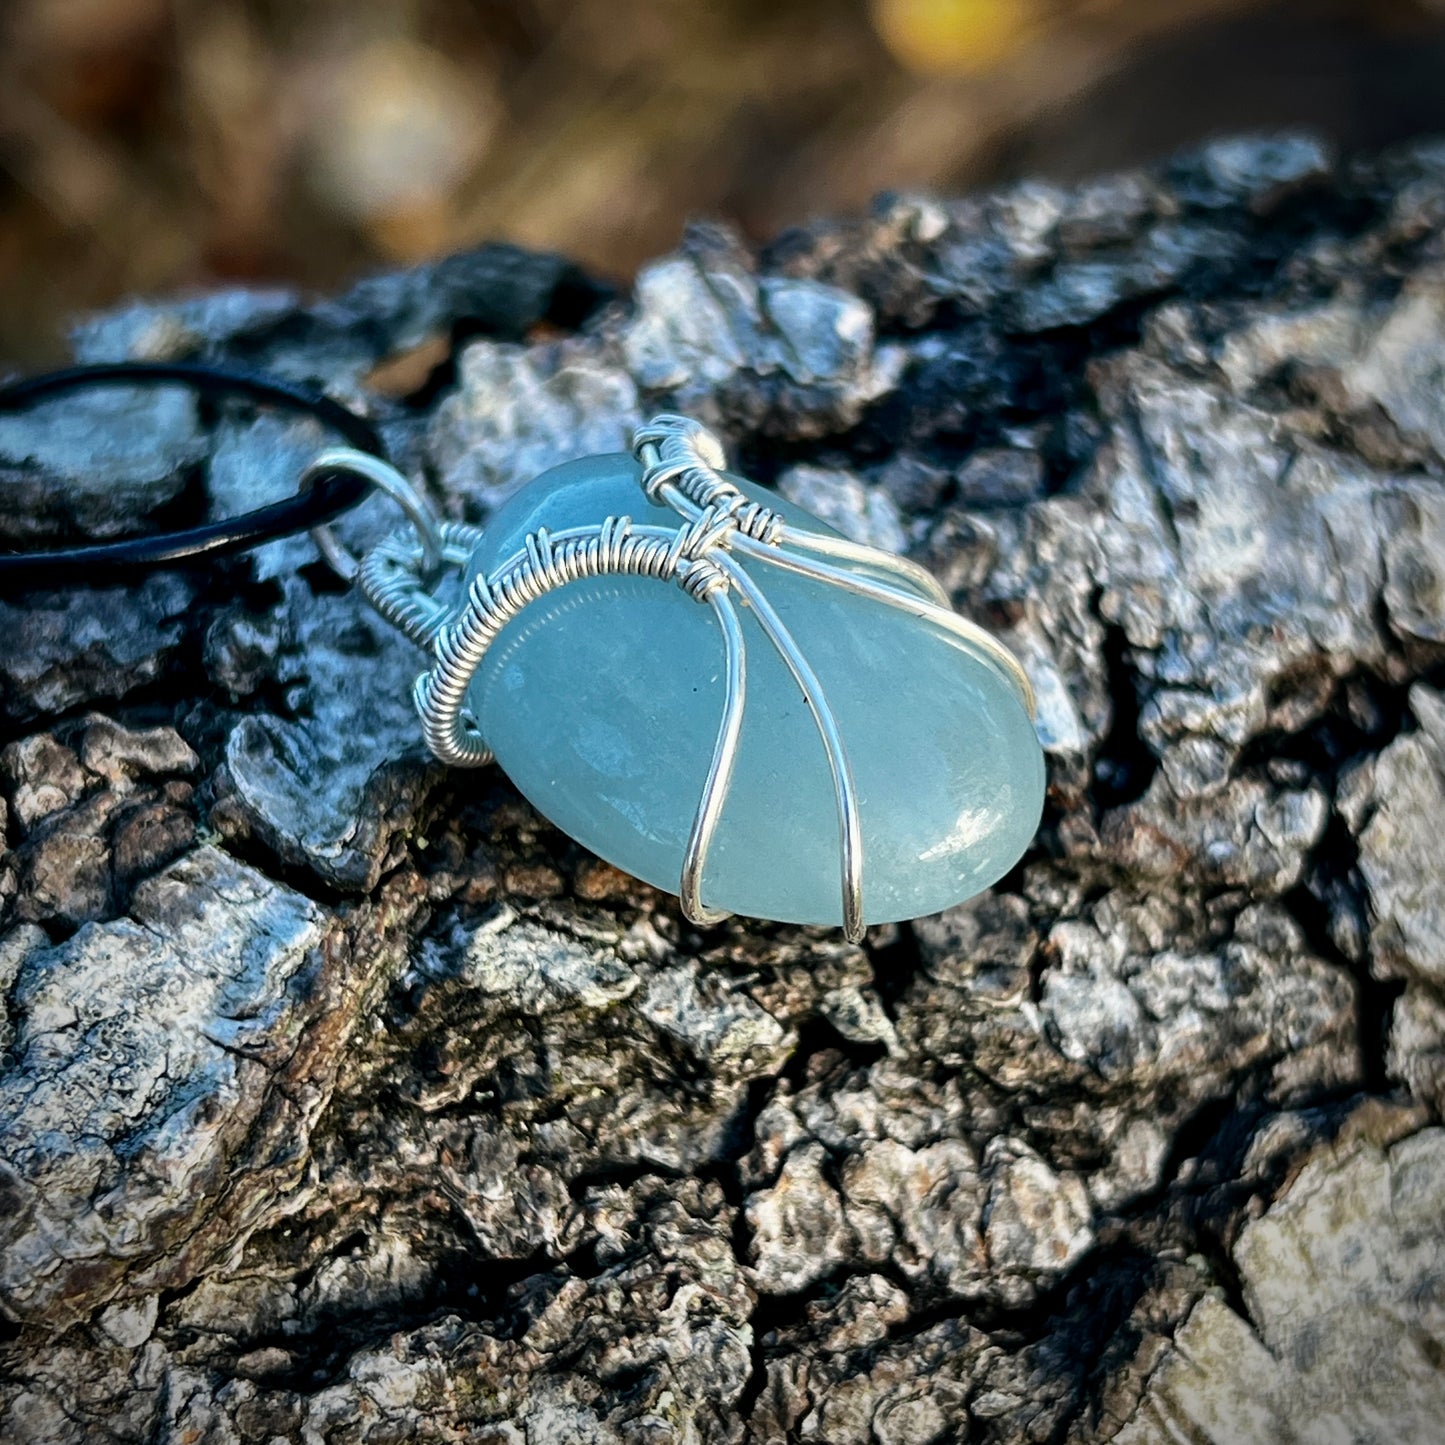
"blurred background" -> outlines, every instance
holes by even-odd
[[[882,189],[961,190],[1027,173],[1060,177],[1150,159],[1221,131],[1305,124],[1361,148],[1445,128],[1445,0],[602,0],[0,0],[0,364],[31,365],[60,355],[66,318],[124,297],[222,281],[278,281],[329,289],[370,268],[422,259],[492,238],[563,251],[603,276],[624,281],[644,259],[670,248],[689,215],[723,216],[759,240],[814,214],[857,208]]]

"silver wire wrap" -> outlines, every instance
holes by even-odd
[[[863,937],[863,844],[856,789],[843,740],[820,681],[743,562],[755,561],[793,571],[897,609],[949,631],[985,654],[1016,687],[1032,716],[1035,704],[1028,678],[1014,656],[986,631],[954,613],[936,579],[912,562],[851,541],[792,526],[778,511],[752,499],[722,472],[727,462],[716,436],[692,419],[663,413],[634,433],[633,450],[642,467],[642,491],[649,500],[678,514],[679,525],[638,525],[625,516],[553,533],[541,528],[489,576],[476,576],[457,609],[435,598],[423,583],[428,551],[416,537],[394,536],[368,554],[359,567],[357,585],[380,614],[435,657],[432,669],[418,677],[414,694],[427,747],[442,763],[469,768],[489,763],[493,756],[464,703],[470,683],[499,633],[532,602],[572,582],[606,576],[634,576],[672,582],[698,603],[711,606],[723,637],[726,662],[724,706],[712,760],[686,848],[679,891],[684,913],[692,922],[709,923],[727,915],[703,904],[702,887],[708,849],[724,808],[737,756],[746,691],[745,644],[736,601],[746,604],[792,675],[810,709],[833,779],[839,830],[839,874],[844,932],[851,942]],[[445,522],[438,539],[445,567],[463,569],[481,538],[480,528]],[[872,578],[824,561],[863,564]]]
[[[430,650],[439,630],[450,614],[452,609],[433,597],[420,582],[428,567],[427,550],[418,537],[398,531],[364,555],[354,578],[363,595],[384,619],[424,650]],[[456,571],[464,567],[482,537],[482,529],[465,524],[445,521],[439,523],[441,567]]]

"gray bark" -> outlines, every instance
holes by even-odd
[[[1039,691],[1052,788],[1039,842],[1008,880],[969,906],[847,946],[831,933],[739,922],[707,931],[550,829],[495,772],[449,774],[424,760],[407,696],[421,660],[320,571],[304,538],[201,573],[0,603],[0,982],[7,1000],[0,1081],[0,1438],[17,1441],[921,1442],[1429,1440],[1445,1407],[1445,1130],[1445,390],[1445,148],[1344,163],[1305,137],[1218,144],[1155,172],[950,201],[892,197],[861,220],[816,223],[752,254],[721,229],[701,226],[612,300],[556,261],[492,247],[318,304],[250,291],[132,307],[79,328],[78,355],[233,357],[364,402],[448,512],[477,518],[541,468],[619,445],[647,412],[684,409],[719,429],[742,467],[862,538],[909,549],[1023,656]],[[308,423],[140,396],[0,422],[3,536],[112,535],[152,518],[231,510],[286,491],[320,437]],[[373,500],[340,529],[359,546],[395,520]],[[423,384],[425,356],[450,334],[455,367]],[[412,372],[410,401],[380,394]]]

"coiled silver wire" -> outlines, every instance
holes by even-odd
[[[427,562],[427,549],[414,534],[397,532],[370,550],[360,561],[355,580],[366,599],[385,620],[422,648],[428,648],[452,611],[423,588],[421,578]],[[483,536],[480,528],[456,522],[441,522],[438,526],[440,537],[440,560],[443,567],[454,570],[464,567]]]
[[[707,511],[679,528],[637,527],[626,517],[608,517],[599,526],[576,529],[554,535],[543,529],[526,537],[525,549],[490,577],[476,576],[455,619],[436,630],[432,646],[436,661],[431,671],[418,680],[416,699],[428,748],[442,761],[455,766],[478,766],[491,760],[490,750],[462,716],[468,685],[500,631],[532,602],[570,583],[610,575],[672,580],[696,601],[705,602],[728,586],[728,579],[707,555],[734,529],[731,519]]]
[[[712,509],[733,518],[738,532],[765,545],[776,543],[786,523],[780,514],[762,503],[751,501],[737,485],[721,473],[727,462],[720,443],[714,434],[693,419],[673,414],[661,414],[634,433],[633,452],[644,462],[643,491],[652,502],[666,504],[665,489],[672,488],[698,510]]]
[[[784,568],[905,612],[955,634],[980,651],[1014,684],[1032,714],[1033,696],[1023,668],[993,636],[952,611],[936,581],[915,563],[835,536],[790,525],[780,512],[752,499],[722,472],[727,462],[717,436],[691,418],[663,413],[635,432],[633,450],[641,465],[641,492],[679,517],[676,525],[638,525],[625,515],[555,533],[540,529],[489,576],[476,576],[458,607],[450,609],[424,585],[425,549],[416,538],[393,537],[369,553],[359,568],[358,585],[380,614],[435,657],[431,669],[418,678],[414,694],[427,747],[440,761],[456,766],[479,767],[494,757],[465,705],[469,686],[500,632],[534,601],[573,582],[605,576],[635,576],[673,583],[695,601],[713,607],[727,657],[724,707],[708,777],[695,816],[678,888],[685,913],[695,923],[724,917],[702,901],[707,852],[726,802],[738,749],[745,695],[745,643],[734,599],[745,602],[807,700],[833,779],[837,809],[842,916],[845,935],[855,942],[863,936],[863,843],[856,788],[846,748],[822,685],[763,591],[742,564],[749,558]],[[477,528],[449,522],[441,528],[441,552],[448,568],[464,568],[482,535]],[[863,564],[870,576],[829,563]]]

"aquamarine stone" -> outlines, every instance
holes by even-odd
[[[532,604],[500,633],[472,683],[467,702],[503,769],[541,813],[600,857],[663,890],[677,892],[686,844],[712,754],[724,702],[724,647],[716,617],[672,582],[622,577],[571,583]],[[810,662],[834,711],[857,785],[863,838],[865,920],[875,924],[941,911],[984,889],[1013,867],[1037,831],[1044,791],[1043,755],[1016,683],[983,653],[957,637],[878,602],[751,560],[745,562]],[[708,859],[702,889],[704,904],[783,923],[841,924],[839,823],[827,757],[803,696],[749,608],[738,606],[746,644],[746,708],[735,775]],[[490,521],[468,572],[494,574],[540,526],[555,532],[625,514],[638,524],[678,525],[678,515],[645,499],[633,458],[620,454],[589,458],[552,469],[507,502]],[[770,493],[733,479],[797,525],[830,534],[827,526]]]

